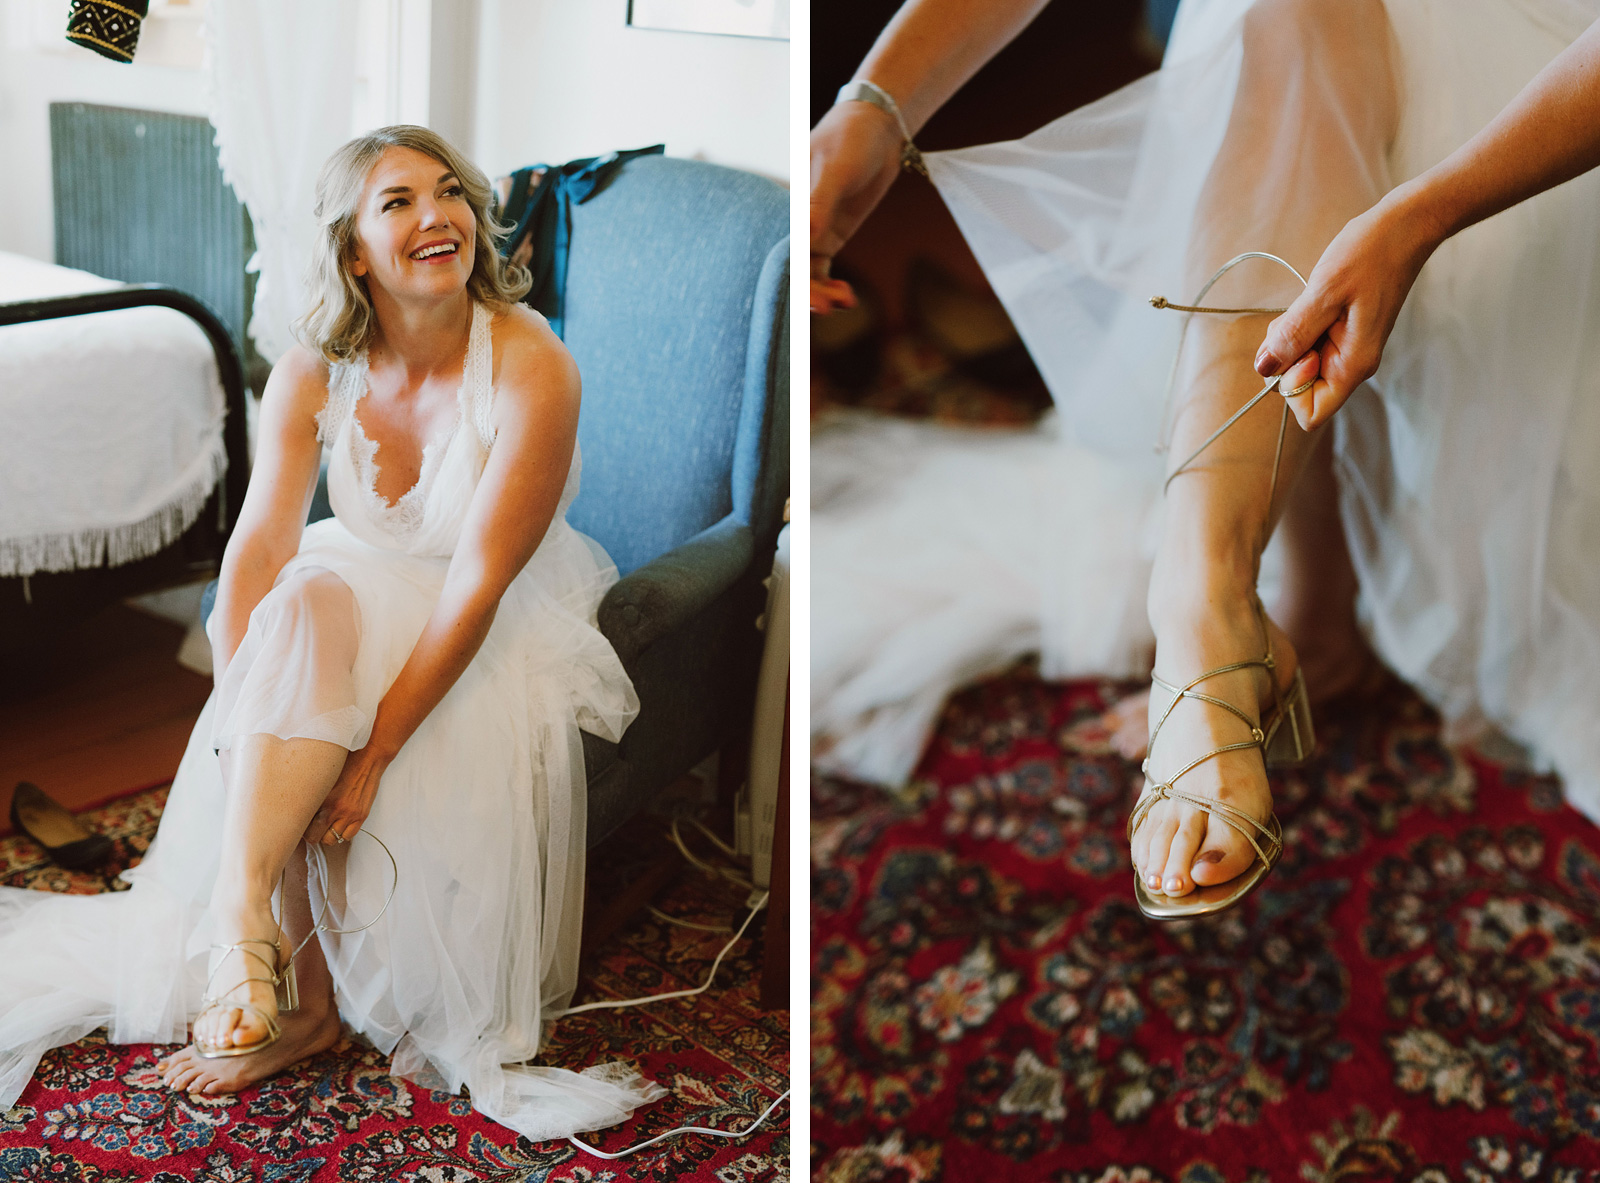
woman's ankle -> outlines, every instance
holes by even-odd
[[[1219,627],[1232,631],[1245,628],[1261,629],[1256,608],[1255,574],[1253,568],[1241,569],[1235,564],[1195,564],[1178,571],[1164,570],[1158,558],[1147,599],[1148,617],[1159,646],[1169,645],[1203,626],[1208,632]]]
[[[278,924],[272,909],[270,896],[258,896],[251,894],[214,894],[211,903],[211,911],[219,925],[227,929],[239,928],[246,931],[251,935],[266,935],[269,931],[277,931]]]

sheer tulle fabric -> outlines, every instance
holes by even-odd
[[[381,848],[361,838],[328,854],[326,883],[313,866],[313,901],[328,898],[331,926],[352,929],[378,915],[393,883],[395,897],[380,922],[360,933],[321,936],[344,1022],[393,1057],[392,1071],[432,1088],[469,1088],[476,1108],[534,1140],[613,1124],[661,1092],[624,1065],[601,1065],[582,1074],[520,1064],[538,1053],[544,1025],[568,1003],[576,984],[584,856],[584,770],[580,730],[619,740],[638,706],[617,656],[592,624],[599,599],[616,574],[601,552],[558,517],[534,558],[507,590],[480,653],[389,766],[365,828],[388,844],[400,869],[397,881]],[[0,890],[0,1107],[15,1100],[43,1050],[106,1024],[117,1042],[181,1040],[201,995],[210,928],[207,914],[225,791],[217,752],[247,734],[318,738],[354,748],[366,743],[377,703],[408,657],[441,591],[452,548],[487,454],[472,403],[489,398],[488,367],[469,364],[461,415],[422,497],[422,516],[399,538],[375,507],[351,440],[353,367],[334,373],[323,431],[331,441],[330,492],[336,517],[307,528],[299,551],[252,614],[247,636],[195,728],[152,850],[122,895],[74,899]],[[488,317],[480,308],[473,327],[487,350]],[[561,512],[576,490],[576,460]]]
[[[1167,374],[1183,318],[1148,308],[1150,295],[1186,300],[1220,262],[1244,250],[1273,251],[1307,272],[1333,233],[1390,187],[1436,163],[1476,131],[1600,12],[1594,0],[1397,0],[1333,5],[1307,0],[1202,0],[1182,5],[1162,70],[1019,141],[927,156],[933,178],[1048,380],[1071,443],[1109,457],[1158,496]],[[1591,279],[1600,228],[1600,179],[1588,175],[1467,231],[1445,245],[1423,271],[1374,380],[1340,413],[1335,430],[1342,517],[1362,584],[1360,612],[1382,657],[1442,709],[1460,738],[1491,725],[1528,744],[1539,761],[1561,772],[1573,803],[1600,818],[1600,573],[1590,557],[1600,537],[1600,380],[1584,357],[1600,326],[1600,291]],[[904,525],[903,501],[950,497],[948,472],[938,483],[906,477],[872,505],[814,517],[816,596],[846,603],[896,579],[906,550],[938,549],[959,598],[987,582],[986,551],[930,526],[917,538],[896,537],[874,568],[867,539]],[[1018,499],[1019,478],[987,483],[982,459],[968,471],[969,516],[997,521],[991,543],[1020,556],[1027,539],[1059,539],[1107,498],[1055,504]],[[1127,612],[1105,613],[1090,579],[1143,585],[1145,556],[1123,545],[1056,596],[1052,609],[1121,634],[1124,652],[1140,635]],[[880,717],[904,712],[925,687],[855,662],[852,678],[880,675],[846,718],[826,716],[819,743],[844,752]],[[1244,265],[1212,290],[1212,303],[1286,304],[1297,286],[1274,267]],[[926,619],[912,598],[858,651],[888,649]],[[1079,462],[1019,443],[1007,463],[1045,467]],[[1073,669],[1079,655],[1042,633],[1046,667]],[[832,547],[866,559],[837,573],[820,559]],[[893,782],[911,771],[903,754],[888,777],[857,760],[857,772]],[[981,646],[972,630],[951,632],[940,651]],[[1194,321],[1186,357],[1204,356],[1202,317]],[[840,681],[836,667],[813,673],[818,689]],[[902,446],[896,472],[919,468]],[[1016,600],[1045,595],[1040,582]],[[812,643],[829,652],[821,627]]]
[[[1136,676],[1148,670],[1153,639],[1143,611],[1157,501],[1150,480],[1064,437],[1054,416],[1038,431],[1010,429],[975,430],[850,413],[814,425],[812,452],[812,758],[819,768],[872,782],[899,785],[910,775],[948,694],[960,685],[998,671],[1029,652],[1040,653],[1045,677]]]

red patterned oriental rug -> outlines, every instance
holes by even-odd
[[[1533,1183],[1600,1179],[1600,830],[1564,804],[1558,782],[1443,744],[1437,718],[1404,687],[1318,719],[1320,745],[1312,763],[1272,780],[1287,847],[1281,865],[1245,905],[1207,921],[1149,923],[1135,907],[1123,826],[1140,783],[1137,768],[1112,754],[1097,717],[1128,686],[1043,683],[1024,668],[954,696],[910,788],[900,796],[818,777],[813,784],[812,1168],[822,1181],[1047,1180],[1053,1183],[1236,1183],[1251,1180]]]
[[[676,1137],[624,1160],[602,1161],[562,1141],[533,1143],[476,1114],[466,1097],[423,1090],[387,1075],[387,1059],[359,1040],[344,1039],[330,1051],[237,1096],[189,1097],[162,1089],[153,1064],[177,1045],[108,1045],[102,1033],[48,1054],[15,1108],[0,1114],[0,1179],[71,1183],[292,1183],[412,1181],[419,1183],[526,1183],[714,1180],[718,1183],[778,1183],[789,1179],[788,1104],[781,1105],[748,1140]],[[599,1061],[628,1059],[671,1092],[623,1126],[584,1137],[599,1149],[615,1151],[682,1124],[742,1129],[788,1087],[789,1015],[757,1009],[763,916],[723,962],[712,989],[694,998],[577,1016],[562,1022],[540,1062],[576,1070]],[[633,997],[699,985],[728,935],[682,928],[642,913],[588,960],[577,1000]],[[84,816],[90,827],[114,837],[118,848],[108,876],[63,871],[22,836],[0,839],[0,884],[58,891],[89,892],[118,889],[113,874],[141,856],[154,833],[167,790],[162,788],[113,802]],[[661,912],[702,924],[739,923],[741,891],[688,870],[656,902]],[[607,842],[611,881],[626,883],[630,865],[652,857],[661,841],[659,821]]]

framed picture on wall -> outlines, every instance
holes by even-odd
[[[638,28],[787,40],[789,36],[789,0],[629,0],[627,24]]]

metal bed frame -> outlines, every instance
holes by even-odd
[[[138,307],[165,306],[188,316],[205,332],[215,357],[225,399],[224,444],[228,467],[207,505],[185,535],[152,556],[126,564],[0,578],[0,653],[31,647],[116,600],[197,580],[216,572],[241,507],[249,477],[246,426],[244,370],[236,344],[221,320],[200,300],[176,288],[154,284],[131,284],[111,290],[0,304],[0,327]]]

